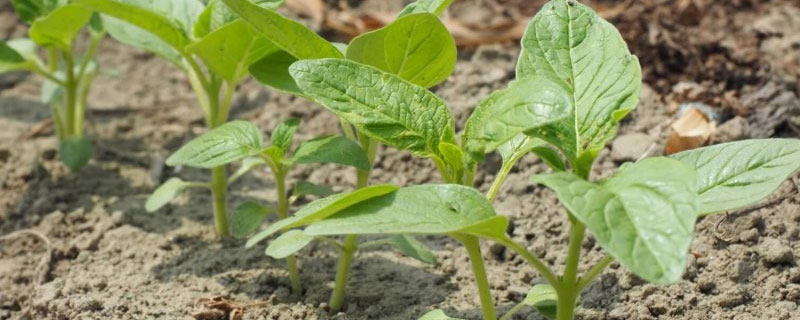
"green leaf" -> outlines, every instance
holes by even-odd
[[[562,121],[536,130],[535,134],[559,147],[574,165],[584,167],[594,159],[597,153],[616,134],[617,123],[637,105],[641,80],[641,69],[637,58],[630,54],[624,41],[614,26],[601,18],[590,8],[573,0],[553,0],[545,5],[531,21],[522,39],[522,48],[517,67],[517,78],[524,78],[536,75],[543,75],[562,80],[572,94],[573,107],[571,115]]]
[[[25,46],[29,44],[33,47],[33,43],[26,39],[14,39],[7,42],[3,41],[0,41],[0,73],[17,70],[30,70],[34,68],[35,64],[33,61],[26,59],[22,52],[18,51],[18,49],[22,50],[26,50]],[[36,49],[32,48],[30,49],[34,50]]]
[[[265,252],[269,256],[279,259],[285,258],[301,250],[313,241],[315,237],[304,234],[302,230],[289,230],[281,235],[270,243]]]
[[[406,235],[395,235],[390,240],[389,244],[396,249],[408,256],[422,262],[435,265],[437,261],[435,255],[422,243],[412,236]]]
[[[326,185],[319,185],[303,180],[299,180],[295,185],[292,196],[294,198],[298,198],[305,195],[314,195],[320,197],[326,197],[331,195],[335,193],[333,189]]]
[[[460,172],[464,167],[464,154],[460,147],[454,144],[446,142],[441,142],[439,145],[439,152],[446,163],[452,168],[454,172]]]
[[[241,164],[234,174],[230,176],[229,180],[237,178],[245,174],[251,170],[257,167],[267,165],[266,161],[260,157],[248,157],[243,159]]]
[[[703,215],[735,209],[756,203],[776,190],[780,184],[800,168],[800,140],[792,139],[759,139],[733,142],[686,151],[670,156],[693,168],[697,171],[699,214]]]
[[[249,69],[250,74],[258,81],[265,85],[284,92],[300,96],[306,96],[297,85],[289,72],[289,67],[298,60],[286,51],[278,50],[269,53],[251,65]]]
[[[56,46],[63,50],[71,51],[72,41],[78,33],[88,22],[92,14],[92,12],[78,5],[67,5],[56,9],[46,16],[38,19],[32,25],[28,32],[31,39],[41,46]]]
[[[494,92],[478,105],[466,123],[463,138],[463,143],[468,151],[480,154],[490,152],[519,134],[540,127],[560,121],[569,116],[572,109],[571,97],[568,89],[556,81],[545,76],[533,76],[512,82],[507,89]]]
[[[264,56],[278,50],[272,43],[256,34],[244,21],[237,20],[214,31],[186,48],[188,52],[198,55],[206,65],[215,74],[220,76],[231,83],[235,83],[245,76],[250,65]]]
[[[329,136],[317,138],[304,142],[299,146],[290,162],[294,164],[329,163],[335,163],[354,167],[365,171],[370,170],[371,166],[367,157],[361,146],[352,140],[342,136]]]
[[[178,178],[172,177],[158,187],[148,198],[145,205],[146,212],[153,212],[158,210],[167,204],[189,186],[190,184]]]
[[[196,38],[201,38],[211,32],[216,30],[239,18],[231,9],[220,0],[210,0],[205,9],[196,22],[193,31]],[[277,1],[273,0],[257,0],[259,1],[251,1],[260,6],[270,9],[276,9],[282,5],[284,1],[282,0]]]
[[[496,215],[491,203],[481,194],[473,188],[460,185],[445,184],[441,185],[421,185],[402,188],[393,193],[362,201],[322,220],[311,223],[304,231],[310,235],[373,234],[446,234],[455,233],[476,235],[496,239],[504,239],[508,221],[506,217]]]
[[[442,310],[438,309],[437,309],[427,313],[417,320],[463,320],[463,319],[448,317]]]
[[[139,46],[143,48],[160,54],[164,54],[165,49],[151,38],[142,40],[134,38],[143,36],[143,30],[153,35],[179,52],[183,52],[184,48],[189,42],[188,35],[192,25],[204,8],[195,0],[176,0],[172,1],[142,0],[74,0],[75,3],[80,4],[90,9],[118,19],[130,24],[126,27],[121,27],[117,21],[113,21],[114,27],[107,25],[109,33],[119,41],[127,44]],[[139,27],[140,31],[130,30],[132,26]],[[188,9],[180,13],[181,8]]]
[[[177,49],[154,34],[147,31],[137,26],[111,16],[104,15],[103,20],[106,31],[115,39],[122,43],[149,51],[163,58],[177,66],[183,67],[181,60],[181,52],[184,48]]]
[[[424,88],[409,83],[395,76],[365,65],[350,61],[337,59],[301,60],[290,67],[290,72],[302,90],[315,100],[371,137],[395,148],[409,150],[420,156],[437,156],[439,152],[438,146],[441,141],[456,145],[453,120],[448,109],[443,100]]]
[[[63,5],[65,1],[53,0],[11,0],[11,3],[23,22],[30,24],[34,22],[35,19],[46,15],[59,6]]]
[[[551,168],[557,171],[565,171],[566,167],[558,152],[549,147],[548,144],[540,139],[528,136],[524,134],[519,134],[497,148],[503,160],[503,164],[511,163],[515,163],[527,153],[532,152],[537,155],[541,160]]]
[[[243,159],[247,157],[257,155],[263,147],[262,133],[255,124],[244,121],[233,121],[222,125],[189,142],[174,153],[166,160],[166,164],[171,166],[186,165],[194,167],[211,168],[223,165]]]
[[[92,154],[92,146],[88,138],[82,136],[80,137],[73,137],[62,140],[59,144],[59,152],[61,160],[67,167],[73,171],[77,171],[89,162]]]
[[[557,304],[558,298],[557,293],[551,285],[547,284],[535,284],[529,291],[526,297],[521,303],[534,308],[547,318],[550,319],[556,319],[557,313]]]
[[[563,172],[542,176],[533,176],[532,181],[546,185],[554,190],[561,201],[577,219],[586,225],[601,246],[630,270],[642,278],[651,282],[662,284],[672,283],[680,279],[686,265],[688,250],[692,238],[697,209],[697,190],[694,170],[676,160],[665,158],[649,158],[636,163],[623,166],[616,175],[599,183],[590,183],[572,174]]]
[[[93,37],[99,37],[105,34],[105,28],[100,14],[96,12],[93,12],[90,18],[89,23],[89,29]]]
[[[334,195],[314,201],[310,203],[301,209],[292,216],[278,221],[272,224],[265,229],[249,239],[246,245],[249,248],[278,231],[289,229],[305,225],[323,219],[340,211],[356,203],[375,197],[391,193],[399,188],[389,185],[376,185],[359,189],[349,193],[343,193]]]
[[[283,152],[284,152],[290,148],[296,131],[300,124],[301,120],[297,118],[292,117],[285,120],[276,127],[273,131],[271,135],[271,145],[277,147]]]
[[[403,79],[420,86],[429,88],[445,80],[453,71],[456,61],[456,47],[454,39],[436,15],[428,13],[419,13],[402,17],[384,27],[377,30],[365,33],[352,40],[347,49],[347,59],[375,67],[385,72],[396,75]]]
[[[440,15],[454,0],[418,0],[409,4],[398,14],[398,18],[408,15],[416,13],[420,13],[424,12],[431,13],[436,15]]]
[[[235,209],[231,218],[231,232],[234,237],[241,239],[250,236],[262,223],[267,216],[275,211],[274,207],[266,207],[252,201],[248,201],[237,206]]]
[[[302,24],[286,18],[274,11],[260,6],[248,0],[223,0],[224,3],[264,37],[286,52],[299,59],[339,58],[343,56],[337,48],[320,36]]]

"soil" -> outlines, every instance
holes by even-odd
[[[87,129],[96,149],[92,162],[75,175],[59,164],[47,107],[38,101],[39,78],[20,74],[0,75],[0,235],[30,228],[48,237],[50,246],[27,234],[3,240],[0,246],[0,319],[191,319],[197,299],[222,295],[240,304],[264,302],[246,310],[243,319],[415,319],[433,308],[443,308],[450,316],[479,319],[479,303],[465,250],[450,239],[426,236],[422,240],[434,249],[439,265],[425,265],[383,248],[360,251],[353,265],[345,312],[334,315],[327,310],[327,299],[332,288],[336,259],[335,251],[324,245],[312,245],[301,256],[302,299],[293,298],[283,263],[265,256],[261,248],[246,251],[241,240],[215,240],[207,192],[189,192],[153,215],[144,211],[144,200],[156,185],[173,175],[192,180],[206,179],[207,171],[163,166],[164,157],[205,130],[188,82],[179,71],[150,54],[107,40],[101,46],[99,59],[104,71],[93,88]],[[696,102],[708,105],[719,125],[714,142],[769,136],[798,137],[796,118],[800,113],[800,4],[792,0],[756,0],[610,1],[587,1],[617,26],[642,62],[645,78],[640,105],[622,124],[619,138],[637,142],[611,145],[598,158],[594,177],[612,174],[621,162],[639,154],[659,155],[682,103]],[[577,319],[702,319],[721,320],[800,319],[800,201],[788,180],[763,207],[704,218],[698,222],[687,271],[681,282],[667,286],[648,285],[615,263],[584,293]],[[562,208],[551,192],[527,182],[530,175],[547,169],[533,156],[524,158],[506,181],[495,204],[499,212],[512,218],[511,235],[551,265],[563,265],[568,223]],[[460,128],[477,102],[512,79],[519,49],[516,42],[461,48],[455,73],[434,91],[448,102]],[[310,102],[270,91],[251,81],[243,84],[236,97],[232,118],[253,121],[266,131],[290,115],[304,119],[297,140],[337,132],[337,118]],[[501,313],[520,301],[531,284],[543,281],[519,256],[488,243],[482,243],[496,305]],[[392,149],[382,149],[371,181],[404,185],[441,181],[432,163]],[[479,8],[498,8],[496,20],[533,14],[543,1],[457,0],[449,15],[478,24],[486,19],[474,16]],[[273,203],[274,184],[267,172],[257,172],[231,186],[231,205],[250,199]],[[304,179],[348,190],[355,184],[355,172],[335,166],[297,168],[290,180]],[[15,20],[7,1],[0,1],[0,38],[23,36],[26,29]],[[480,170],[476,183],[485,191],[499,167],[499,156],[490,156]],[[584,269],[603,255],[591,237],[584,244]],[[544,319],[532,310],[524,310],[513,319]],[[349,1],[352,8],[367,7],[371,1]]]

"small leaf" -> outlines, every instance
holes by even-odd
[[[193,33],[195,37],[200,38],[238,19],[238,16],[225,4],[220,0],[209,0],[205,9],[198,18],[194,26]],[[252,2],[262,7],[270,9],[276,9],[282,5],[284,1],[282,0],[258,0]]]
[[[74,2],[90,9],[121,20],[152,34],[181,53],[189,42],[186,31],[192,26],[185,26],[187,22],[193,24],[202,11],[202,3],[198,9],[196,4],[190,6],[186,3],[197,3],[192,0],[179,0],[169,1],[147,0],[74,0]],[[113,28],[107,25],[109,33],[121,42],[128,44],[153,44],[152,39],[138,40],[133,37],[144,34],[135,30],[130,30],[130,26],[123,28],[118,25]],[[168,14],[169,8],[178,11],[182,7],[196,9],[185,12],[176,12],[174,17]],[[142,47],[159,53],[163,53],[163,48],[157,47],[146,47]],[[180,20],[176,18],[183,15],[191,17]],[[184,6],[178,5],[183,2]],[[161,6],[165,7],[159,10]]]
[[[376,185],[359,189],[349,193],[343,193],[334,195],[311,202],[292,216],[278,221],[272,224],[265,229],[249,239],[246,245],[249,248],[280,230],[284,230],[301,226],[323,219],[340,211],[343,209],[367,199],[387,194],[399,189],[397,187],[389,185]]]
[[[320,197],[326,197],[331,195],[335,193],[331,187],[324,185],[317,185],[307,181],[301,180],[296,183],[293,193],[292,197],[297,198],[306,195],[314,195]]]
[[[791,175],[800,168],[800,140],[792,139],[758,139],[726,143],[682,152],[669,156],[697,170],[698,200],[699,204],[698,213],[702,215],[736,209],[756,203],[773,192]]]
[[[490,202],[481,194],[473,188],[461,185],[445,184],[443,185],[421,185],[402,188],[393,193],[364,200],[322,220],[311,223],[304,231],[307,235],[374,234],[440,234],[459,233],[475,235],[496,239],[505,239],[505,231],[509,220],[502,216],[497,216]]]
[[[272,42],[278,47],[287,52],[296,58],[301,59],[338,58],[343,57],[338,49],[329,42],[302,24],[286,18],[271,9],[264,8],[248,0],[222,0],[228,6],[265,38]]]
[[[231,218],[231,232],[234,237],[241,239],[250,236],[261,224],[267,216],[276,210],[272,207],[266,207],[252,201],[248,201],[236,207]]]
[[[266,55],[279,50],[273,44],[256,33],[243,21],[237,20],[214,31],[186,48],[188,52],[198,55],[206,65],[216,74],[232,83],[238,82],[246,73],[250,65]]]
[[[237,161],[247,157],[257,155],[263,147],[262,133],[254,124],[244,121],[232,121],[210,131],[186,144],[168,158],[165,163],[170,166],[185,165],[203,168],[211,168]]]
[[[553,79],[562,79],[574,102],[570,116],[556,123],[535,130],[536,135],[560,148],[574,167],[584,168],[616,133],[618,122],[637,105],[641,83],[641,70],[637,58],[630,53],[623,39],[613,25],[602,19],[590,8],[574,0],[554,0],[547,3],[530,22],[521,41],[522,48],[516,71],[517,77],[521,79],[536,75],[547,76]]]
[[[354,167],[365,171],[370,170],[371,166],[367,157],[361,146],[352,140],[342,136],[327,136],[313,139],[303,143],[298,147],[291,161],[292,164],[331,163],[335,163]]]
[[[633,164],[623,166],[617,174],[599,183],[588,182],[571,173],[562,172],[531,178],[535,182],[543,184],[554,190],[561,201],[577,219],[586,225],[601,246],[631,271],[647,281],[662,284],[672,283],[679,280],[686,266],[688,251],[692,238],[697,209],[697,191],[694,170],[676,160],[665,158],[649,158]]]
[[[59,152],[61,160],[65,165],[73,171],[76,171],[88,163],[92,154],[92,146],[90,141],[85,137],[74,137],[70,138],[67,138],[60,142],[59,147]]]
[[[285,258],[301,250],[313,241],[315,237],[304,234],[304,232],[300,230],[289,230],[281,235],[270,243],[265,252],[269,256],[279,259]]]
[[[17,70],[30,70],[36,66],[32,61],[27,59],[21,52],[17,51],[16,47],[21,45],[28,39],[15,39],[7,42],[4,41],[0,41],[0,73]]]
[[[557,171],[565,171],[566,167],[558,152],[549,147],[546,142],[540,139],[528,136],[524,134],[521,133],[497,148],[503,160],[503,164],[511,163],[515,163],[527,153],[532,152],[537,155],[541,160],[551,168]]]
[[[31,39],[41,46],[56,46],[63,50],[71,51],[72,41],[78,33],[88,22],[92,14],[92,12],[78,5],[67,5],[54,10],[46,16],[38,19],[32,25],[28,32]]]
[[[417,320],[463,320],[463,319],[448,317],[442,310],[438,309],[437,309],[427,313]]]
[[[299,60],[284,50],[280,50],[269,53],[254,63],[249,68],[249,72],[256,80],[265,85],[284,92],[300,96],[306,96],[297,85],[292,77],[289,73],[289,67],[295,62]]]
[[[365,65],[346,60],[337,59],[300,60],[290,67],[290,72],[302,90],[318,102],[374,139],[396,148],[409,150],[420,156],[438,156],[440,141],[456,145],[453,120],[448,109],[443,100],[424,88],[409,83],[395,76]]]
[[[489,153],[507,141],[524,132],[559,121],[567,117],[573,109],[569,90],[561,84],[545,76],[532,76],[527,78],[512,82],[507,89],[496,91],[479,104],[466,123],[463,137],[464,145],[470,152],[481,153]]]
[[[365,33],[352,40],[347,49],[347,59],[375,67],[385,72],[390,73],[417,85],[427,88],[431,87],[445,80],[453,71],[456,61],[456,47],[454,39],[436,15],[429,13],[418,13],[399,18],[388,25],[377,30]]]
[[[89,21],[89,29],[93,37],[98,37],[102,36],[105,32],[105,27],[104,27],[102,19],[99,13],[95,12],[93,12]]]
[[[410,257],[425,263],[436,265],[436,257],[425,245],[412,236],[406,235],[396,235],[391,238],[390,245]]]
[[[152,212],[156,211],[168,203],[188,187],[189,184],[178,178],[172,177],[158,187],[148,198],[145,206],[146,212]]]
[[[464,167],[464,156],[463,152],[460,147],[450,143],[446,142],[439,143],[439,151],[442,156],[443,160],[456,172],[461,171]]]
[[[271,135],[271,145],[276,147],[284,152],[290,148],[292,144],[292,141],[296,131],[300,124],[301,120],[297,118],[289,118],[278,125],[273,131]]]
[[[34,22],[34,20],[40,17],[45,16],[58,7],[64,1],[54,0],[11,0],[11,3],[23,22],[30,24]]]
[[[522,304],[535,308],[548,319],[556,319],[557,313],[557,305],[558,297],[554,288],[548,284],[535,284],[529,291],[526,297],[522,302]]]
[[[403,9],[402,9],[398,15],[398,18],[408,15],[416,13],[420,13],[424,12],[431,13],[436,15],[440,15],[454,0],[418,0],[409,4]]]

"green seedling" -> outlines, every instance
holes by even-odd
[[[98,65],[95,58],[98,46],[105,33],[100,16],[85,8],[72,4],[66,0],[11,0],[12,4],[23,22],[30,24],[27,37],[0,42],[0,73],[15,71],[27,71],[42,76],[45,80],[41,89],[41,98],[43,103],[50,105],[53,122],[58,140],[60,158],[67,167],[75,171],[87,164],[92,154],[91,142],[84,136],[84,124],[88,96],[92,82],[98,71]],[[86,25],[90,35],[85,50],[80,51],[77,39]],[[46,52],[45,59],[40,58],[40,52]]]
[[[288,195],[286,179],[289,172],[295,166],[304,164],[333,163],[354,167],[366,171],[370,166],[367,156],[356,142],[341,136],[325,136],[302,142],[297,148],[292,149],[293,138],[300,123],[299,119],[292,118],[282,123],[273,130],[269,145],[264,144],[261,131],[253,123],[242,121],[230,121],[189,142],[178,150],[167,159],[168,165],[182,165],[203,168],[212,168],[240,162],[239,168],[225,183],[231,184],[251,170],[265,166],[269,168],[273,174],[277,190],[277,205],[273,207],[261,205],[255,202],[245,202],[235,209],[231,218],[231,232],[234,237],[245,238],[251,235],[262,223],[267,216],[274,213],[283,221],[287,219],[291,200],[310,194],[325,196],[333,193],[328,189],[305,182],[295,185],[295,196]],[[211,188],[211,184],[200,182],[190,182],[172,178],[156,190],[146,204],[148,210],[154,210],[164,205],[182,190],[188,187],[200,187]],[[293,291],[299,295],[300,287],[297,263],[294,255],[267,251],[269,255],[279,258],[286,258]],[[293,235],[286,233],[281,237],[284,241],[291,239],[297,243],[298,239],[289,238]]]
[[[534,286],[527,297],[500,319],[508,319],[525,306],[535,307],[546,317],[561,320],[572,320],[582,291],[615,260],[642,279],[661,285],[679,281],[685,268],[696,219],[704,215],[736,209],[758,202],[770,194],[800,166],[800,141],[792,139],[749,140],[696,149],[667,157],[654,157],[622,165],[615,175],[594,181],[590,176],[596,156],[616,134],[618,122],[637,105],[642,74],[637,60],[628,50],[617,30],[588,7],[571,0],[552,0],[533,18],[523,39],[516,80],[478,104],[457,141],[452,118],[445,102],[425,88],[372,65],[341,59],[301,60],[288,69],[301,91],[334,112],[370,138],[433,160],[438,166],[446,184],[379,189],[366,188],[317,200],[304,207],[293,217],[271,225],[266,231],[284,230],[293,239],[323,238],[335,235],[395,234],[438,234],[453,237],[466,247],[476,280],[484,319],[497,319],[480,250],[479,238],[501,243],[525,259],[548,283]],[[561,275],[507,235],[508,218],[496,213],[491,203],[512,165],[528,152],[539,156],[555,172],[532,177],[532,181],[552,188],[566,208],[566,218],[571,225],[566,261]],[[499,150],[504,162],[489,192],[485,196],[472,187],[475,170],[485,154]],[[588,230],[608,255],[579,276],[581,244]],[[276,241],[271,243],[267,251],[295,252],[299,245]],[[449,319],[442,311],[425,314],[424,319]],[[249,241],[261,240],[260,234]]]
[[[282,16],[272,10],[260,7],[249,0],[222,0],[226,4],[263,37],[275,44],[281,51],[266,56],[251,66],[249,72],[261,83],[272,88],[314,100],[301,89],[289,73],[289,67],[298,60],[332,58],[359,62],[369,64],[405,80],[426,88],[431,87],[443,81],[452,73],[456,60],[455,42],[437,16],[450,4],[453,0],[424,0],[415,2],[406,7],[392,23],[381,29],[356,37],[347,45],[330,43],[303,25]],[[329,305],[333,312],[339,311],[343,305],[345,289],[352,257],[361,245],[389,244],[399,248],[405,248],[404,252],[413,256],[415,249],[422,246],[412,238],[402,236],[359,244],[357,235],[348,235],[340,245],[342,249],[337,269],[336,281]],[[364,131],[364,126],[351,124],[351,121],[362,121],[336,113],[341,121],[344,135],[360,143],[365,150],[371,163],[379,146],[372,136]],[[367,187],[371,170],[358,170],[356,188]],[[402,135],[403,125],[387,129],[396,131],[397,135]],[[401,138],[412,144],[417,144],[414,137]],[[429,261],[431,257],[416,256]],[[297,238],[293,238],[295,244],[301,243]],[[382,120],[378,120],[374,125],[379,126]],[[325,70],[335,74],[338,70]],[[410,117],[407,122],[416,121]]]
[[[146,1],[136,0],[74,0],[78,4],[102,14],[109,34],[120,42],[150,51],[165,59],[186,73],[203,113],[206,126],[211,129],[219,127],[227,122],[234,92],[238,84],[248,75],[248,68],[256,61],[280,51],[278,47],[262,37],[244,22],[238,19],[226,5],[218,0],[205,1],[195,0]],[[227,206],[227,174],[224,165],[211,167],[211,189],[216,232],[219,237],[229,237]],[[273,8],[280,6],[283,0],[257,0],[253,5]],[[178,184],[172,179],[164,183],[173,186]],[[148,206],[149,211],[158,207]]]

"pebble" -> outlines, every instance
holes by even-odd
[[[758,252],[764,262],[771,265],[778,264],[791,264],[794,260],[794,256],[791,247],[782,243],[778,239],[770,238],[766,238],[758,248]]]
[[[748,128],[749,124],[745,118],[739,116],[735,116],[718,127],[715,133],[714,138],[717,142],[727,142],[731,141],[740,140],[746,137],[748,133]]]
[[[633,161],[643,156],[654,141],[653,137],[642,133],[633,133],[629,134],[621,135],[613,142],[612,147],[611,158],[615,161]]]

